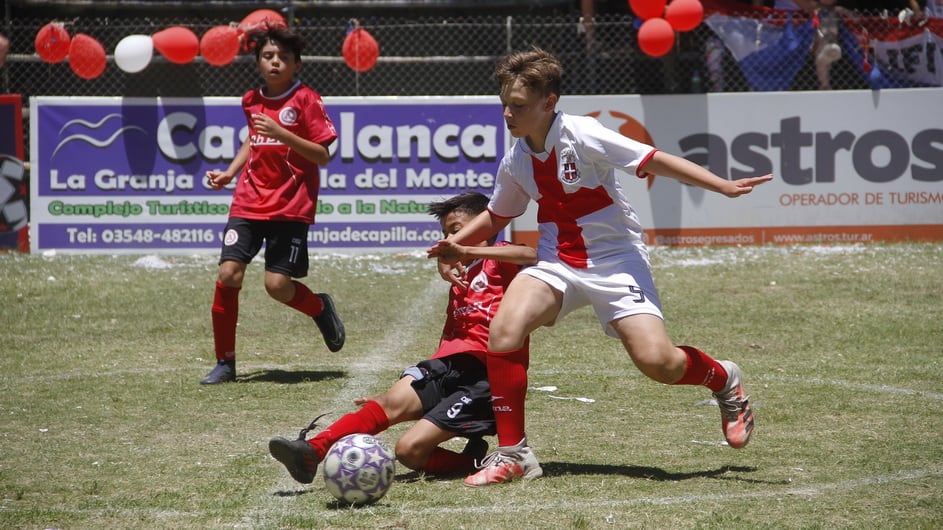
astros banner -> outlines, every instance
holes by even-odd
[[[875,241],[880,240],[943,240],[943,106],[943,88],[872,91],[763,93],[668,96],[563,96],[559,109],[574,114],[594,115],[611,128],[672,153],[682,155],[728,179],[773,173],[776,178],[743,198],[731,199],[663,177],[645,181],[620,173],[622,187],[639,214],[650,243],[676,245]],[[31,97],[31,251],[54,249],[70,252],[169,252],[218,251],[232,191],[212,191],[203,179],[206,170],[226,167],[246,136],[245,125],[238,98],[166,99],[68,98]],[[498,162],[510,143],[497,97],[421,97],[413,98],[324,98],[339,134],[331,162],[321,169],[317,219],[309,234],[309,247],[347,252],[422,249],[441,236],[438,224],[426,212],[426,204],[465,190],[491,191]],[[536,212],[533,208],[512,224],[514,241],[535,242]]]
[[[660,176],[649,183],[627,175],[622,178],[623,188],[639,214],[650,243],[676,245],[829,242],[866,242],[880,240],[943,240],[943,107],[932,102],[943,96],[943,88],[872,91],[794,92],[674,96],[562,97],[560,107],[572,114],[597,114],[605,124],[630,136],[641,131],[641,138],[670,153],[681,155],[730,180],[773,173],[774,180],[755,189],[752,193],[734,200]]]

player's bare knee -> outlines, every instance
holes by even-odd
[[[396,458],[400,463],[408,468],[415,470],[420,470],[424,467],[428,460],[429,454],[423,447],[402,436],[397,442],[395,448]]]
[[[505,351],[519,349],[523,343],[523,331],[513,324],[508,322],[507,318],[496,318],[491,323],[488,330],[489,344],[489,348],[493,351]]]
[[[683,355],[677,355],[673,347],[669,349],[663,348],[654,348],[638,349],[629,352],[633,362],[644,375],[658,382],[666,384],[672,384],[683,376],[686,361]]]
[[[265,281],[265,288],[269,296],[278,301],[285,302],[290,301],[294,294],[294,287],[291,282],[287,282],[279,278],[269,278],[267,277]]]
[[[226,266],[225,263],[220,266],[217,278],[218,282],[228,287],[241,287],[244,279],[244,270],[238,267]]]
[[[504,329],[498,329],[491,327],[489,331],[489,350],[493,352],[505,352],[520,349],[523,345],[525,338],[523,335],[517,334],[510,330]]]

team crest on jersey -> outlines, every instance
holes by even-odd
[[[469,283],[469,289],[475,292],[482,292],[486,290],[488,285],[488,280],[487,276],[483,270]]]
[[[576,155],[574,149],[567,147],[560,152],[560,166],[562,169],[561,180],[567,184],[574,184],[580,180],[580,175],[576,160]]]
[[[293,125],[297,120],[298,116],[298,112],[294,108],[290,107],[286,107],[281,109],[279,113],[279,120],[282,125],[287,126]]]
[[[238,233],[235,229],[230,229],[226,231],[224,238],[224,243],[227,247],[233,245],[238,241]]]

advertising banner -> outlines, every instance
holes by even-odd
[[[774,180],[735,200],[664,177],[644,180],[619,172],[620,183],[640,217],[650,244],[676,245],[853,242],[916,240],[943,242],[943,88],[872,91],[747,93],[671,96],[564,96],[557,107],[571,114],[593,115],[610,128],[696,162],[728,180],[772,173]],[[236,98],[172,99],[66,98],[31,98],[31,249],[76,252],[171,252],[218,251],[232,190],[214,191],[205,183],[206,170],[226,168],[247,134],[245,120]],[[470,189],[490,194],[498,163],[510,143],[497,97],[411,97],[403,98],[324,98],[339,135],[329,163],[321,169],[318,214],[309,234],[310,249],[344,252],[423,249],[442,235],[438,224],[426,212],[426,204]],[[511,240],[528,243],[536,242],[536,212],[535,205],[512,223]]]
[[[943,240],[943,105],[943,88],[866,91],[739,93],[681,96],[628,96],[562,97],[558,107],[572,114],[595,115],[608,127],[704,166],[727,180],[773,173],[774,180],[755,189],[751,194],[733,199],[662,176],[647,181],[619,172],[624,191],[638,212],[651,244],[682,245],[897,241],[906,240]],[[531,230],[537,225],[524,218],[514,226],[516,232]]]
[[[20,95],[10,94],[1,94],[0,99],[0,249],[16,249],[22,251],[28,251],[28,221],[29,175],[24,160],[22,114],[22,101]]]
[[[227,168],[249,131],[238,98],[168,99],[76,98],[39,97],[31,101],[33,176],[31,248],[34,252],[55,249],[72,252],[173,252],[218,251],[235,181],[226,191],[211,190],[204,177],[207,170]],[[309,248],[356,251],[426,247],[443,236],[438,222],[427,213],[426,204],[469,190],[489,192],[505,142],[505,131],[496,98],[334,98],[325,102],[340,138],[332,146],[332,161],[320,172],[320,194],[315,223],[309,233]]]

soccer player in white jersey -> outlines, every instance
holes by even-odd
[[[701,385],[710,389],[720,405],[723,431],[730,447],[741,448],[748,444],[754,425],[752,410],[741,383],[741,370],[732,361],[717,361],[693,346],[675,346],[667,334],[638,216],[623,195],[614,170],[619,169],[641,177],[663,175],[735,198],[772,179],[771,175],[728,181],[681,157],[668,154],[607,129],[592,117],[571,116],[556,110],[563,70],[556,56],[538,48],[505,56],[496,67],[504,118],[510,133],[518,140],[501,161],[489,208],[458,232],[427,250],[429,257],[439,258],[441,276],[452,283],[461,281],[453,272],[457,257],[449,251],[450,243],[469,245],[485,240],[506,227],[512,219],[524,213],[531,199],[538,204],[538,264],[523,270],[512,282],[490,327],[487,367],[492,396],[501,396],[500,406],[494,406],[499,447],[480,470],[464,479],[467,485],[480,486],[539,476],[540,465],[526,442],[524,404],[527,387],[526,360],[514,354],[533,330],[553,324],[578,307],[592,305],[607,335],[619,338],[638,369],[652,380],[671,385]]]

